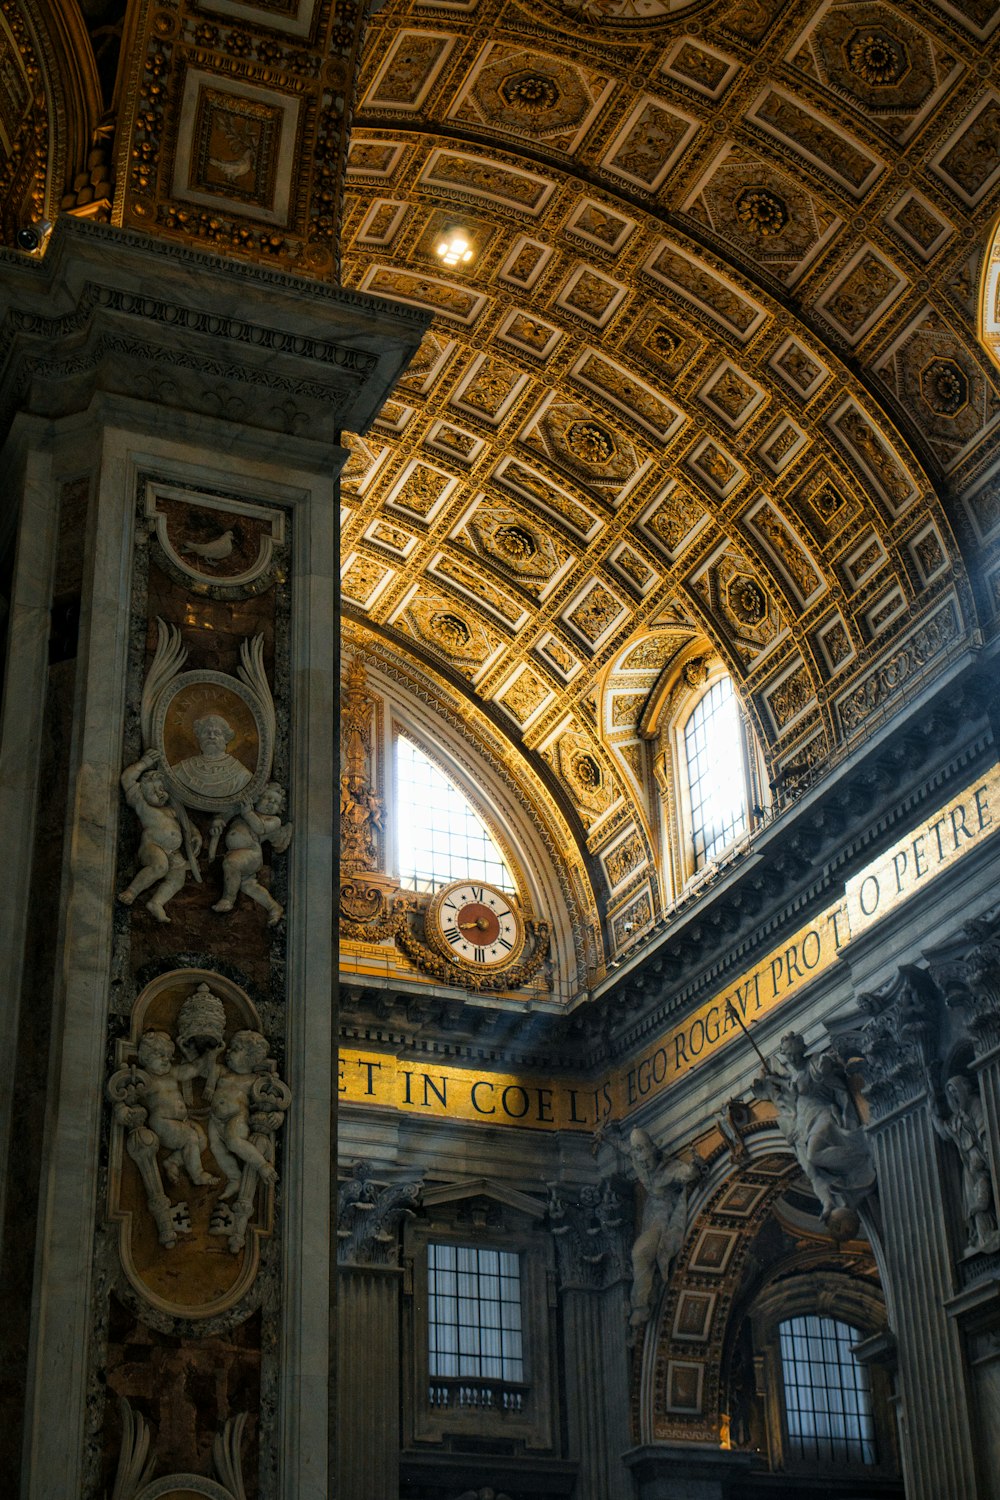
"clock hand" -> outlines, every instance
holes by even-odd
[[[469,930],[473,929],[485,931],[489,926],[487,919],[481,917],[472,921],[458,924],[461,930]]]

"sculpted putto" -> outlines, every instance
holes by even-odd
[[[126,801],[140,823],[139,869],[118,899],[130,906],[143,891],[155,886],[146,907],[157,921],[170,922],[165,906],[181,889],[188,873],[202,884],[199,860],[206,843],[192,813],[209,813],[207,863],[213,864],[222,843],[222,892],[212,908],[221,915],[233,911],[241,891],[266,911],[269,925],[277,925],[285,912],[259,879],[265,860],[263,845],[267,841],[278,854],[288,849],[293,825],[282,820],[286,798],[284,788],[266,779],[272,763],[276,729],[275,709],[265,669],[263,636],[241,643],[236,677],[211,670],[182,672],[187,655],[178,630],[158,619],[158,645],[143,687],[140,720],[145,753],[122,772],[121,783]],[[237,737],[232,722],[243,724],[240,752],[253,762],[253,770],[228,749]],[[227,707],[227,713],[199,710],[212,703]],[[192,733],[198,745],[198,754],[186,754]]]
[[[243,1246],[259,1182],[269,1186],[278,1179],[274,1164],[274,1135],[283,1123],[292,1096],[277,1076],[266,1038],[258,1030],[240,1029],[225,1042],[226,1015],[223,1003],[203,981],[180,1007],[175,1038],[159,1027],[146,1029],[136,1044],[133,1059],[110,1078],[107,1091],[114,1108],[116,1122],[125,1132],[125,1147],[139,1170],[161,1245],[171,1247],[192,1228],[186,1200],[171,1200],[164,1188],[164,1178],[176,1190],[184,1173],[194,1188],[216,1188],[225,1179],[212,1211],[209,1233],[225,1236],[233,1254]],[[203,1159],[207,1149],[221,1176],[210,1172]]]
[[[191,1183],[197,1186],[218,1184],[219,1178],[207,1172],[203,1167],[202,1158],[207,1142],[204,1130],[189,1118],[188,1107],[182,1095],[181,1085],[206,1074],[206,1059],[181,1063],[174,1062],[176,1047],[172,1038],[163,1031],[149,1030],[144,1032],[137,1049],[139,1064],[146,1076],[141,1082],[137,1091],[147,1111],[146,1125],[156,1135],[160,1147],[170,1151],[163,1164],[168,1180],[177,1184],[182,1165]]]
[[[850,1238],[858,1229],[857,1207],[874,1185],[875,1174],[865,1133],[856,1116],[844,1064],[832,1047],[808,1059],[803,1036],[793,1031],[783,1036],[777,1056],[753,1082],[755,1096],[772,1101],[777,1109],[778,1127],[793,1150],[820,1203],[822,1218],[836,1239]]]
[[[129,906],[150,886],[156,886],[145,906],[157,921],[170,923],[164,906],[182,887],[189,868],[200,881],[196,860],[202,846],[201,837],[180,805],[172,800],[160,768],[162,757],[160,751],[152,748],[122,772],[121,783],[126,801],[139,820],[142,830],[138,853],[139,868],[129,885],[119,895],[119,900]]]
[[[268,1043],[262,1033],[243,1029],[235,1033],[231,1040],[222,1065],[212,1070],[205,1092],[212,1104],[208,1124],[208,1138],[213,1157],[225,1174],[226,1185],[219,1197],[230,1198],[239,1191],[244,1165],[252,1168],[263,1182],[270,1184],[277,1181],[277,1171],[251,1139],[250,1116],[253,1090],[261,1070],[267,1066]]]
[[[263,907],[268,913],[268,925],[274,925],[282,919],[283,908],[258,881],[257,877],[264,863],[263,842],[268,840],[275,852],[284,853],[289,845],[293,831],[291,823],[283,823],[281,817],[285,804],[284,789],[276,783],[267,783],[255,807],[243,803],[238,814],[229,824],[225,836],[226,853],[223,858],[223,896],[213,907],[214,912],[225,913],[233,910],[238,894],[242,892]]]

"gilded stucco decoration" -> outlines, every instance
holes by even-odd
[[[223,0],[199,6],[181,0],[143,1],[128,11],[117,90],[116,179],[113,221],[312,275],[328,276],[334,271],[339,245],[343,159],[351,106],[351,83],[362,34],[364,7],[353,0],[295,0],[279,6],[233,4]]]
[[[602,938],[593,879],[583,856],[572,858],[572,836],[566,812],[540,773],[545,761],[527,751],[534,721],[552,696],[539,674],[525,669],[501,686],[496,702],[505,711],[498,717],[473,709],[441,660],[408,661],[370,632],[348,622],[345,641],[349,651],[342,692],[342,788],[340,925],[342,970],[365,972],[375,965],[404,977],[546,1004],[567,1002],[602,960]],[[424,924],[432,893],[407,889],[386,865],[396,816],[389,778],[389,737],[400,731],[415,739],[444,773],[460,787],[478,787],[480,808],[512,874],[526,934],[523,947],[502,972],[477,974],[456,965],[427,938]],[[593,777],[607,776],[595,759]],[[575,748],[584,755],[590,740]]]
[[[379,465],[346,482],[345,577],[350,609],[387,640],[453,667],[575,813],[578,846],[596,857],[600,883],[621,869],[613,853],[640,829],[648,851],[617,890],[644,880],[651,917],[661,899],[649,752],[637,730],[651,684],[624,666],[627,644],[654,639],[664,610],[672,607],[733,673],[771,772],[808,765],[809,776],[863,721],[860,703],[886,703],[933,660],[944,660],[978,621],[957,538],[972,528],[995,537],[987,456],[995,425],[997,386],[970,322],[979,272],[975,247],[1000,203],[984,143],[998,103],[982,64],[991,19],[974,10],[911,14],[877,0],[790,4],[777,16],[761,4],[545,4],[534,14],[486,1],[448,12],[390,4],[375,15],[347,171],[344,280],[437,310],[423,350],[369,437]],[[445,225],[462,224],[475,250],[469,266],[448,271],[433,253]],[[406,531],[392,555],[372,517]],[[436,474],[414,505],[413,469]]]
[[[417,305],[437,315],[418,353],[368,434],[352,436],[343,482],[344,609],[408,659],[445,672],[497,726],[572,815],[576,849],[602,884],[607,854],[633,821],[649,778],[626,695],[598,703],[608,669],[674,605],[732,671],[771,770],[837,752],[864,722],[859,703],[887,704],[995,619],[1000,595],[995,468],[999,263],[990,235],[1000,204],[995,9],[976,0],[906,9],[883,0],[791,0],[777,13],[759,0],[545,0],[534,9],[488,0],[445,6],[391,0],[365,20],[354,0],[292,0],[274,7],[229,0],[140,0],[112,35],[90,38],[68,6],[3,0],[0,20],[9,86],[0,108],[6,212],[108,214],[116,222]],[[59,127],[43,175],[25,132],[42,115]],[[449,269],[435,248],[454,226],[468,234],[473,259]],[[567,735],[588,741],[589,777],[559,747]],[[987,549],[982,585],[966,576],[971,548]]]

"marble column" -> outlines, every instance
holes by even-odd
[[[568,1456],[579,1465],[576,1500],[632,1500],[632,1483],[621,1457],[631,1444],[629,1348],[628,1344],[629,1238],[630,1212],[606,1182],[601,1189],[554,1187],[549,1207],[549,1221],[556,1247],[564,1360],[564,1408],[566,1413]]]
[[[561,1295],[565,1356],[565,1395],[568,1418],[568,1453],[580,1463],[576,1500],[632,1500],[632,1484],[621,1457],[630,1443],[629,1374],[626,1338],[628,1312],[628,1282],[621,1281],[605,1289],[565,1288]]]
[[[384,1500],[399,1493],[400,1411],[400,1316],[401,1270],[387,1266],[348,1266],[340,1268],[337,1329],[338,1347],[338,1421],[339,1437],[338,1494],[348,1500]]]
[[[897,1341],[901,1455],[908,1500],[939,1500],[944,1494],[957,1500],[976,1500],[978,1494],[975,1426],[962,1338],[946,1307],[956,1290],[948,1204],[943,1187],[927,1092],[928,1066],[935,1046],[937,996],[932,982],[924,970],[906,967],[882,990],[859,997],[867,1018],[864,1032],[871,1120],[868,1129],[876,1170],[882,1223],[882,1270],[891,1326]]]
[[[1000,1216],[1000,907],[967,923],[954,939],[926,955],[950,1012],[971,1042],[973,1055],[969,1070],[981,1099],[992,1200],[988,1208],[995,1224]],[[964,1286],[950,1299],[948,1310],[965,1341],[972,1386],[975,1393],[976,1438],[984,1496],[1000,1500],[1000,1273],[996,1270],[996,1246],[992,1253],[963,1258]]]
[[[21,1404],[7,1392],[6,1431],[23,1434],[21,1495],[29,1500],[95,1496],[109,1489],[109,1453],[101,1452],[103,1368],[110,1290],[119,1274],[106,1217],[107,1060],[112,1040],[123,1035],[131,997],[155,971],[191,962],[180,901],[169,926],[158,932],[138,906],[126,916],[114,900],[122,882],[124,807],[118,777],[138,738],[136,664],[146,641],[147,619],[137,603],[143,549],[154,545],[155,525],[146,504],[151,474],[177,504],[234,505],[290,517],[289,567],[267,578],[288,649],[272,669],[288,719],[278,725],[296,835],[287,856],[286,916],[282,942],[246,956],[263,1030],[283,1047],[282,1071],[294,1098],[282,1144],[267,1315],[277,1343],[259,1354],[274,1376],[258,1413],[261,1500],[325,1500],[332,1493],[328,1464],[330,1226],[333,943],[335,672],[337,618],[336,475],[345,456],[339,432],[365,429],[420,339],[424,315],[103,226],[61,219],[42,263],[0,254],[0,316],[4,321],[0,408],[7,474],[16,476],[18,528],[0,782],[0,815],[7,837],[0,920],[7,935],[1,1048],[7,1248],[28,1351]],[[203,618],[220,589],[193,569],[189,589],[194,615]],[[225,967],[224,922],[217,937],[199,939],[203,961]],[[143,923],[144,968],[129,960],[130,923]],[[180,1469],[162,1432],[157,1472]],[[195,1345],[204,1326],[176,1325]],[[148,1326],[165,1327],[154,1306]]]

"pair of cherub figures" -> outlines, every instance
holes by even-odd
[[[154,886],[145,907],[158,922],[169,923],[165,904],[180,891],[189,870],[197,882],[202,879],[197,861],[202,849],[202,838],[183,805],[172,797],[161,768],[162,753],[153,747],[122,773],[121,782],[126,801],[137,816],[142,830],[138,854],[139,869],[118,900],[130,906],[140,894]],[[212,908],[221,914],[232,911],[241,892],[264,908],[272,927],[281,920],[284,910],[258,878],[264,862],[263,842],[267,841],[278,854],[287,851],[292,835],[292,824],[282,822],[286,794],[278,783],[266,783],[255,804],[241,803],[238,813],[228,821],[216,815],[209,829],[209,860],[214,860],[220,838],[225,834],[225,852],[222,859],[223,895]]]
[[[251,1139],[252,1088],[267,1064],[268,1042],[261,1033],[242,1029],[233,1035],[220,1063],[221,1047],[214,1047],[193,1061],[175,1062],[175,1042],[165,1031],[152,1029],[142,1033],[137,1049],[141,1078],[137,1094],[146,1113],[145,1127],[155,1135],[160,1147],[168,1152],[162,1167],[170,1182],[177,1184],[182,1167],[194,1186],[216,1186],[221,1179],[205,1170],[201,1157],[207,1145],[227,1181],[219,1197],[229,1199],[239,1191],[244,1166],[251,1166],[265,1184],[276,1182],[277,1172]],[[203,1098],[210,1108],[206,1132],[190,1117],[183,1086],[199,1076],[204,1080]]]

